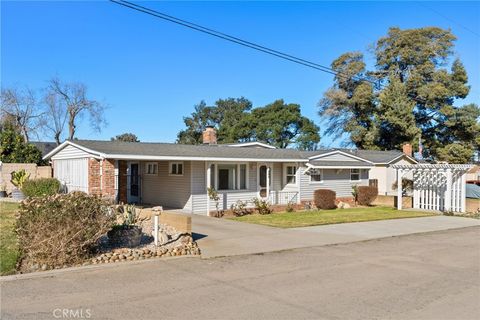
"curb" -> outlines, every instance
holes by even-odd
[[[123,266],[128,266],[135,265],[158,262],[165,262],[173,260],[182,259],[196,259],[201,258],[201,255],[186,255],[184,256],[179,256],[167,257],[155,259],[148,259],[113,263],[97,264],[96,265],[92,264],[84,266],[71,267],[67,268],[33,272],[29,273],[9,275],[5,276],[0,276],[0,283],[13,281],[20,280],[25,280],[50,277],[51,278],[61,274],[70,273],[80,272],[90,270],[92,271],[100,269],[109,268],[115,268]]]

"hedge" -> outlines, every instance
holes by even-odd
[[[53,178],[42,178],[36,179],[28,180],[24,182],[22,188],[22,192],[28,197],[35,197],[53,195],[59,192],[61,184],[57,179]]]
[[[357,198],[358,204],[368,206],[370,206],[377,197],[378,195],[378,189],[377,187],[369,186],[358,186],[357,192],[358,192]]]

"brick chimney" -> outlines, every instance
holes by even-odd
[[[203,132],[202,137],[203,144],[206,145],[206,144],[213,145],[217,144],[217,139],[216,132],[215,128],[211,126],[207,126]]]
[[[402,150],[403,148],[403,153],[411,157],[413,156],[413,149],[411,144],[409,143],[405,143],[404,145],[403,143]]]

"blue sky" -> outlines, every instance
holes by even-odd
[[[317,104],[324,91],[332,85],[332,76],[190,30],[134,11],[106,1],[63,2],[55,1],[1,1],[1,81],[3,87],[28,86],[34,89],[44,87],[49,78],[56,75],[67,81],[80,81],[86,83],[91,97],[107,103],[109,107],[105,114],[109,125],[100,133],[92,132],[85,118],[79,127],[77,137],[88,139],[107,139],[123,132],[134,132],[143,141],[158,141],[173,142],[178,131],[184,127],[182,117],[191,113],[194,105],[204,99],[209,105],[219,98],[244,96],[252,101],[255,106],[263,106],[280,98],[290,103],[300,103],[303,113],[325,128],[318,114]],[[364,51],[372,62],[368,49],[374,41],[385,34],[390,26],[405,28],[432,26],[450,28],[457,37],[455,56],[463,61],[468,71],[472,90],[465,102],[480,102],[480,5],[476,2],[162,2],[151,1],[137,3],[260,44],[326,65],[346,51]],[[342,141],[322,135],[322,144],[326,146],[339,146]]]

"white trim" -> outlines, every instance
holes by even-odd
[[[259,142],[244,142],[246,143],[228,144],[227,145],[227,146],[232,147],[244,147],[255,146],[259,146],[271,149],[277,149],[277,148],[268,144]]]
[[[312,181],[312,174],[309,174],[309,184],[323,184],[324,182],[324,174],[323,170],[325,169],[319,168],[311,168],[315,170],[320,170],[321,174],[321,181]]]
[[[209,157],[200,157],[178,156],[153,156],[133,155],[109,154],[105,158],[124,160],[166,160],[177,161],[175,160],[184,161],[203,161],[236,162],[298,162],[308,162],[308,159],[269,159],[247,158],[231,158]]]
[[[309,160],[313,160],[321,158],[334,154],[340,154],[362,161],[369,163],[374,164],[373,162],[368,160],[351,154],[339,150],[336,150],[322,154],[313,156],[308,158]]]
[[[168,171],[168,175],[170,176],[174,176],[179,177],[184,175],[185,166],[183,161],[170,161],[169,164]],[[178,172],[178,165],[181,164],[182,166],[182,173],[180,174],[176,173],[172,173],[172,165],[175,164]],[[158,170],[157,171],[158,173]]]
[[[318,166],[308,163],[305,165],[309,168],[304,172],[305,174],[308,170],[309,169],[360,169],[369,170],[373,168],[375,166],[366,166],[368,167],[362,166],[354,166],[356,165],[350,166]]]
[[[75,147],[90,154],[94,157],[98,159],[107,158],[106,154],[101,153],[84,147],[80,145],[74,143],[69,140],[67,140],[55,148],[41,159],[45,160],[51,157],[55,154],[57,153],[67,146],[70,145]]]
[[[283,179],[284,187],[287,186],[297,186],[299,182],[299,178],[298,171],[299,166],[295,163],[286,163],[284,164],[283,165]],[[295,178],[295,183],[288,183],[287,180],[287,168],[289,167],[294,167],[295,169],[295,174],[293,175]],[[289,175],[292,176],[292,174]]]
[[[350,171],[350,182],[361,182],[362,178],[361,180],[361,169],[357,168],[351,168]],[[352,180],[352,170],[358,170],[358,174],[359,179],[357,180]],[[357,173],[353,173],[356,174],[357,174]]]
[[[157,176],[158,174],[158,162],[144,162],[145,166],[144,167],[144,174],[150,176]],[[148,173],[148,166],[151,165],[155,165],[156,171],[155,169],[155,173]]]
[[[245,173],[246,177],[246,188],[244,189],[223,189],[219,190],[218,188],[219,176],[219,172],[218,165],[222,165],[223,164],[228,165],[232,165],[232,163],[230,162],[213,162],[213,163],[215,167],[215,189],[220,192],[229,191],[227,192],[234,191],[242,191],[244,192],[249,190],[249,169],[250,171],[249,164],[246,162],[240,162],[234,163],[235,167],[234,184],[235,188],[239,187],[240,183],[240,165],[245,165],[246,169]]]

